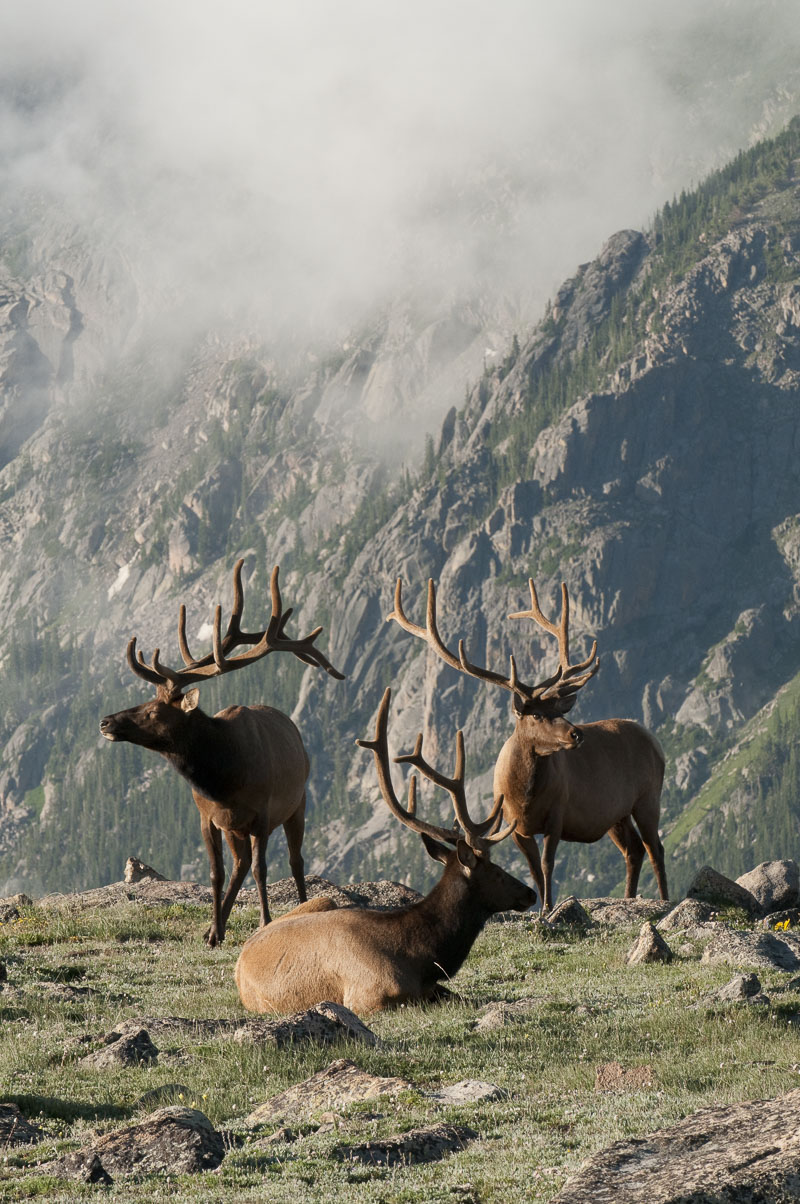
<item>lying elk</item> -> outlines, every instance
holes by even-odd
[[[391,691],[387,688],[379,709],[374,740],[356,742],[373,753],[382,795],[392,814],[411,830],[420,834],[428,854],[445,865],[443,876],[427,897],[409,906],[392,911],[334,907],[330,900],[312,899],[266,929],[259,930],[245,943],[236,967],[236,980],[242,1004],[252,1011],[290,1012],[311,1006],[321,1000],[332,1000],[361,1014],[411,1001],[438,1000],[450,995],[440,980],[452,977],[461,966],[489,916],[504,909],[525,910],[537,901],[533,890],[489,861],[490,846],[510,835],[513,825],[500,830],[502,799],[483,822],[473,822],[467,810],[464,783],[464,749],[462,733],[458,732],[455,777],[447,778],[423,760],[421,734],[413,752],[396,757],[394,761],[414,766],[422,775],[450,793],[459,830],[432,825],[416,817],[416,775],[410,778],[407,809],[401,805],[392,786],[387,739],[387,720]]]
[[[333,678],[343,677],[313,644],[322,627],[299,640],[288,639],[284,630],[292,609],[283,612],[276,565],[271,578],[272,613],[266,631],[246,633],[239,628],[243,609],[242,560],[237,561],[233,574],[234,603],[225,635],[221,631],[221,606],[216,606],[212,653],[194,660],[186,643],[186,607],[180,606],[178,632],[185,668],[175,671],[160,662],[157,648],[149,665],[137,650],[135,636],[127,646],[127,662],[133,673],[156,687],[156,699],[101,719],[100,731],[107,740],[131,742],[161,753],[190,784],[201,818],[201,830],[210,861],[213,904],[212,922],[204,937],[211,947],[222,942],[232,906],[251,864],[258,892],[262,925],[270,923],[266,884],[266,851],[269,834],[282,824],[287,840],[290,865],[301,902],[306,899],[302,846],[309,761],[298,730],[288,716],[270,706],[229,706],[211,718],[199,708],[199,689],[187,687],[245,667],[274,652],[291,652],[306,664],[325,669]],[[225,836],[234,858],[231,876],[223,899],[224,869],[221,832]],[[231,656],[236,647],[249,645],[248,651]]]
[[[555,673],[533,686],[520,682],[513,655],[508,676],[469,663],[461,640],[457,656],[444,645],[437,627],[435,586],[429,580],[426,628],[413,624],[404,613],[401,594],[403,581],[397,580],[393,613],[386,617],[414,635],[423,638],[450,667],[511,691],[517,727],[500,752],[494,775],[494,797],[503,797],[505,818],[514,825],[513,838],[526,857],[545,912],[552,907],[552,879],[555,853],[560,840],[590,844],[608,834],[624,856],[626,865],[626,898],[635,897],[645,848],[649,856],[662,900],[668,898],[663,846],[659,837],[660,796],[664,770],[664,755],[656,738],[635,721],[615,718],[576,726],[563,717],[575,703],[577,693],[599,669],[595,642],[587,659],[571,666],[569,659],[569,598],[566,584],[562,584],[562,610],[559,625],[550,621],[542,613],[532,578],[530,582],[531,609],[513,614],[509,618],[530,618],[559,641],[559,665]],[[535,836],[544,835],[541,861]]]

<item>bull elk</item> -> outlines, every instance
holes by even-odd
[[[336,907],[328,900],[312,900],[248,938],[236,965],[236,981],[243,1006],[254,1011],[290,1012],[312,1006],[321,1000],[335,1001],[361,1014],[411,1001],[436,1001],[450,995],[440,980],[452,977],[461,966],[489,916],[504,909],[526,910],[536,902],[535,891],[490,862],[489,849],[510,834],[513,824],[498,832],[502,819],[502,799],[484,821],[474,822],[467,811],[464,782],[464,737],[458,731],[455,773],[450,779],[424,761],[420,734],[413,752],[393,758],[418,770],[423,776],[450,793],[458,827],[449,830],[416,817],[416,775],[410,777],[407,808],[401,805],[392,786],[387,739],[387,721],[391,692],[388,688],[379,707],[374,741],[358,740],[359,746],[373,751],[381,792],[390,811],[401,823],[420,834],[429,856],[445,864],[444,874],[430,893],[418,903],[390,911]]]
[[[660,796],[664,771],[664,755],[656,738],[634,720],[615,718],[574,726],[564,717],[574,704],[578,692],[599,669],[596,640],[587,659],[572,665],[569,658],[569,597],[566,584],[562,583],[562,610],[558,625],[545,617],[540,607],[533,579],[529,580],[531,607],[508,618],[529,618],[558,640],[559,662],[556,672],[533,686],[520,682],[513,654],[508,676],[471,664],[460,640],[457,655],[445,646],[437,627],[435,583],[429,581],[425,628],[408,620],[402,605],[402,579],[397,580],[393,611],[386,617],[426,642],[452,668],[512,692],[516,729],[502,748],[494,772],[494,798],[502,797],[506,820],[514,824],[513,838],[526,858],[545,913],[552,907],[552,878],[555,854],[560,840],[591,844],[607,833],[624,856],[626,867],[625,898],[635,897],[646,848],[662,900],[668,898],[663,846],[659,837]],[[535,838],[543,835],[542,858]]]
[[[262,926],[270,923],[266,883],[266,851],[269,834],[280,824],[286,835],[290,865],[301,902],[306,899],[302,846],[309,761],[299,732],[289,717],[271,706],[230,706],[211,717],[200,710],[198,683],[245,667],[274,652],[291,652],[305,664],[321,668],[338,680],[343,677],[314,645],[321,626],[297,641],[286,636],[285,627],[292,611],[282,609],[277,565],[271,576],[272,613],[266,630],[247,634],[240,627],[244,598],[241,576],[243,560],[237,561],[233,573],[233,607],[224,637],[221,628],[221,606],[216,607],[213,632],[213,651],[200,659],[193,659],[186,640],[186,609],[179,607],[178,636],[185,668],[174,670],[161,663],[157,648],[149,665],[132,637],[126,649],[129,669],[157,689],[153,700],[101,719],[100,733],[109,741],[126,741],[160,752],[188,782],[201,816],[201,831],[209,858],[212,893],[212,922],[204,937],[212,948],[222,942],[232,906],[251,864],[259,898]],[[234,856],[231,875],[223,898],[224,873],[222,832]],[[231,655],[239,646],[248,646],[246,651]]]

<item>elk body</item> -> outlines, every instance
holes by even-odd
[[[442,999],[449,994],[441,979],[450,979],[460,967],[489,916],[505,909],[525,910],[536,902],[535,891],[489,861],[489,847],[510,834],[511,827],[496,831],[502,821],[501,801],[486,820],[476,824],[466,812],[463,737],[458,733],[455,777],[445,778],[423,760],[421,735],[413,752],[394,759],[409,764],[450,793],[460,831],[430,825],[416,817],[416,777],[410,779],[408,808],[402,807],[392,787],[386,730],[391,691],[387,689],[379,710],[374,741],[357,742],[374,753],[382,794],[393,815],[421,836],[429,855],[444,864],[444,874],[430,893],[416,904],[392,911],[333,907],[330,901],[312,900],[253,936],[245,943],[236,967],[236,982],[243,1005],[253,1011],[289,1012],[312,1006],[323,999],[337,1002],[361,1014],[409,1002]]]
[[[599,669],[595,643],[588,658],[572,666],[569,660],[569,598],[566,585],[562,583],[562,612],[558,626],[541,612],[533,580],[529,580],[531,609],[508,617],[530,618],[559,641],[559,666],[555,673],[532,687],[519,680],[513,655],[508,676],[470,664],[461,641],[457,656],[444,645],[437,627],[435,587],[429,582],[426,628],[410,622],[402,607],[402,581],[397,581],[394,610],[387,618],[425,641],[453,668],[512,692],[516,730],[502,748],[494,772],[494,796],[502,799],[506,820],[514,824],[513,838],[525,856],[545,912],[552,907],[552,879],[555,854],[560,840],[591,844],[607,833],[625,857],[627,898],[635,897],[645,849],[650,857],[661,899],[668,899],[663,847],[659,835],[660,799],[664,770],[664,755],[656,738],[639,724],[628,719],[611,719],[575,726],[564,717],[573,705],[578,692]],[[541,859],[536,836],[544,837]]]
[[[299,731],[287,715],[269,706],[231,706],[210,717],[200,709],[197,683],[249,665],[275,651],[290,651],[306,664],[320,667],[336,678],[342,677],[313,644],[321,628],[300,640],[287,639],[284,629],[292,609],[283,612],[276,566],[271,581],[272,614],[267,629],[254,634],[240,631],[243,600],[240,559],[233,570],[234,602],[225,637],[221,631],[221,607],[216,608],[212,653],[198,660],[192,658],[186,641],[184,605],[179,611],[179,640],[185,668],[174,671],[160,662],[157,648],[149,665],[136,650],[135,636],[127,646],[127,662],[134,673],[156,687],[156,696],[151,701],[101,719],[100,731],[107,740],[132,742],[162,754],[189,783],[201,817],[201,831],[210,861],[212,894],[212,921],[205,938],[212,947],[222,942],[232,906],[251,865],[258,893],[262,926],[270,923],[266,884],[266,848],[270,833],[281,824],[287,838],[290,866],[301,902],[306,899],[302,846],[309,762]],[[233,856],[232,872],[224,895],[223,833]],[[247,645],[249,650],[232,655],[234,648]]]

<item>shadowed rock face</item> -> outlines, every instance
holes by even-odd
[[[787,1204],[800,1198],[800,1089],[781,1097],[721,1108],[705,1109],[671,1127],[639,1140],[618,1142],[595,1155],[553,1199],[553,1204],[585,1204],[588,1200],[618,1204]]]

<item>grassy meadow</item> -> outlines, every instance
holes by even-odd
[[[182,1032],[152,1036],[162,1052],[156,1065],[114,1069],[87,1067],[80,1061],[95,1040],[131,1017],[244,1018],[232,976],[239,948],[258,923],[255,907],[235,909],[224,947],[209,951],[202,942],[207,909],[185,904],[156,908],[128,904],[64,914],[32,907],[0,928],[0,955],[9,977],[0,995],[0,1102],[13,1102],[46,1133],[44,1142],[0,1151],[0,1200],[72,1200],[185,1201],[363,1202],[548,1201],[587,1157],[609,1143],[668,1125],[701,1107],[777,1095],[800,1085],[800,980],[781,972],[759,974],[771,1007],[697,1003],[733,976],[730,967],[701,965],[701,946],[688,946],[681,934],[667,934],[677,958],[670,964],[626,967],[625,958],[640,924],[622,928],[594,927],[587,936],[565,935],[524,919],[488,925],[453,984],[461,1000],[434,1007],[407,1007],[365,1018],[382,1043],[373,1049],[351,1043],[325,1047],[305,1045],[283,1050],[234,1042],[229,1033],[204,1040]],[[219,1170],[196,1175],[126,1180],[104,1187],[53,1179],[35,1167],[90,1140],[93,1135],[140,1121],[153,1106],[138,1103],[145,1092],[173,1082],[186,1086],[184,1103],[200,1108],[224,1134],[229,1148]],[[275,1125],[253,1131],[242,1122],[256,1106],[342,1057],[375,1074],[404,1076],[425,1092],[469,1078],[493,1082],[508,1094],[491,1102],[444,1107],[416,1091],[347,1108],[321,1127],[315,1115],[289,1123],[294,1140],[266,1143]],[[444,1121],[469,1126],[480,1134],[463,1151],[432,1164],[394,1168],[351,1165],[331,1159],[333,1148]],[[611,1061],[652,1068],[652,1087],[601,1093],[595,1090],[596,1067]],[[531,1000],[526,1016],[493,1031],[475,1031],[475,1021],[491,1001]],[[727,919],[746,927],[743,913]]]

